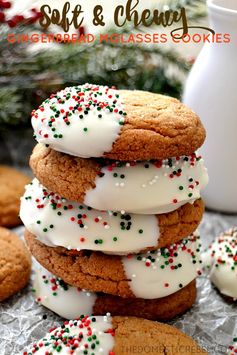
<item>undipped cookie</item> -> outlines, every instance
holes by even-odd
[[[60,328],[53,327],[49,333],[32,347],[31,351],[25,351],[22,355],[33,355],[31,354],[41,355],[72,354],[77,355],[81,354],[94,355],[100,354],[107,355],[125,355],[131,353],[138,353],[142,355],[148,354],[177,355],[189,355],[208,354],[202,350],[194,340],[177,329],[169,325],[154,322],[140,318],[126,317],[112,317],[108,315],[106,316],[91,317],[85,316],[77,320],[66,321]]]
[[[24,191],[24,186],[29,183],[30,179],[27,176],[16,170],[7,166],[0,166],[0,226],[9,227],[13,227],[22,223],[18,216],[19,212],[20,202],[20,198]]]
[[[191,203],[200,198],[200,192],[206,185],[208,181],[208,175],[203,160],[199,155],[195,154],[167,159],[162,161],[132,162],[128,163],[93,159],[76,158],[69,155],[57,152],[42,145],[37,145],[34,150],[30,160],[30,165],[35,175],[44,187],[70,200],[79,202],[99,210],[124,211],[131,213],[146,214],[157,214],[168,213],[177,209],[187,203]]]
[[[162,159],[182,155],[191,154],[203,144],[205,137],[205,131],[199,118],[193,111],[176,99],[161,95],[143,91],[131,91],[125,90],[119,91],[111,88],[89,84],[71,87],[50,96],[38,109],[32,112],[32,123],[37,141],[49,145],[52,149],[83,158],[98,157],[105,157],[116,160],[139,160]]]
[[[17,235],[7,229],[0,227],[0,301],[3,301],[9,297],[16,293],[24,287],[27,283],[29,279],[31,270],[31,258],[28,251],[25,246],[23,242],[19,239]]]
[[[120,296],[126,298],[137,298],[152,299],[164,297],[176,292],[192,282],[200,272],[200,238],[197,233],[165,248],[159,249],[155,251],[150,251],[144,254],[131,254],[122,257],[107,255],[99,252],[81,251],[68,251],[67,249],[58,247],[56,248],[49,247],[39,242],[31,233],[26,230],[25,237],[30,250],[39,263],[52,273],[60,277],[69,284],[81,288],[96,292],[101,292]]]

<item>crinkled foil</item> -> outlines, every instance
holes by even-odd
[[[208,276],[204,274],[198,280],[198,296],[197,301],[193,308],[184,315],[174,320],[170,323],[197,340],[202,347],[207,350],[209,354],[218,355],[226,354],[227,349],[231,342],[234,336],[237,336],[237,303],[232,302],[222,297],[209,281]],[[54,325],[58,326],[64,320],[42,306],[37,305],[31,292],[31,284],[26,289],[6,302],[0,303],[0,355],[15,355],[22,354],[26,348],[40,338]],[[237,216],[230,216],[207,212],[200,227],[203,244],[205,248],[214,238],[222,232],[237,224]],[[21,236],[23,232],[23,227],[14,230]]]

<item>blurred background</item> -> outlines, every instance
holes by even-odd
[[[51,92],[55,92],[66,86],[81,84],[87,82],[95,83],[123,88],[146,90],[161,93],[180,98],[182,93],[184,81],[202,46],[198,44],[172,45],[171,43],[150,45],[98,43],[86,44],[47,44],[17,43],[11,44],[6,41],[8,33],[20,34],[25,33],[40,33],[42,30],[38,23],[40,6],[47,3],[53,8],[62,9],[65,1],[52,0],[48,1],[8,0],[0,0],[0,163],[22,167],[27,166],[30,153],[35,143],[30,123],[30,114],[33,109],[38,107],[42,101],[48,97]],[[82,5],[85,15],[85,19],[80,33],[92,33],[96,35],[102,29],[92,26],[92,8],[99,3],[104,7],[105,20],[107,25],[103,32],[117,33],[146,32],[165,32],[164,27],[134,28],[125,26],[121,29],[113,28],[113,11],[116,5],[127,3],[123,0],[110,2],[106,0],[74,1],[70,1],[72,9],[78,2]],[[177,9],[183,6],[186,8],[189,21],[189,25],[200,25],[207,22],[205,0],[166,0],[157,2],[153,0],[141,0],[138,9],[155,8],[159,5],[159,10]],[[62,29],[54,25],[46,31],[52,33],[61,33]],[[166,30],[170,32],[170,28]]]

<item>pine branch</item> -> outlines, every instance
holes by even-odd
[[[198,21],[204,18],[207,14],[206,5],[206,1],[204,0],[176,0],[175,2],[172,0],[164,0],[164,5],[165,9],[175,10],[179,9],[183,7],[186,9],[188,20],[194,22]]]
[[[25,104],[22,100],[22,96],[21,95],[18,91],[16,87],[1,87],[0,90],[0,108],[1,106],[0,121],[2,125],[7,124],[14,125],[18,123],[18,121],[23,121],[24,113],[26,109]]]

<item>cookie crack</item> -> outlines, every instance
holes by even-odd
[[[71,265],[72,266],[77,263],[78,272],[82,274],[84,278],[85,277],[89,277],[91,279],[99,280],[108,281],[112,283],[116,292],[119,294],[123,283],[125,282],[132,281],[125,278],[123,278],[119,280],[114,280],[109,277],[104,278],[100,275],[93,275],[83,270],[82,269],[81,265],[75,259],[74,261],[72,257],[70,257]],[[56,271],[53,262],[52,264],[53,249],[52,251],[47,249],[47,254],[49,254],[44,257],[47,261],[46,265],[47,264],[46,268],[49,267],[53,273],[57,273],[61,278],[62,272],[61,274],[61,270],[60,266]],[[32,250],[32,254],[35,255],[36,259],[38,259],[38,254],[36,251],[34,254],[34,246],[30,245],[30,249]],[[92,284],[94,280],[92,280],[88,283]],[[39,257],[39,262],[43,262],[42,261]],[[63,252],[59,254],[63,256]],[[40,243],[37,241],[38,245],[42,243]],[[67,281],[65,277],[64,276],[65,281]],[[40,245],[41,249],[43,247]],[[93,290],[93,286],[91,286],[92,288]],[[91,287],[87,287],[88,289]],[[101,292],[103,291],[102,289]]]

